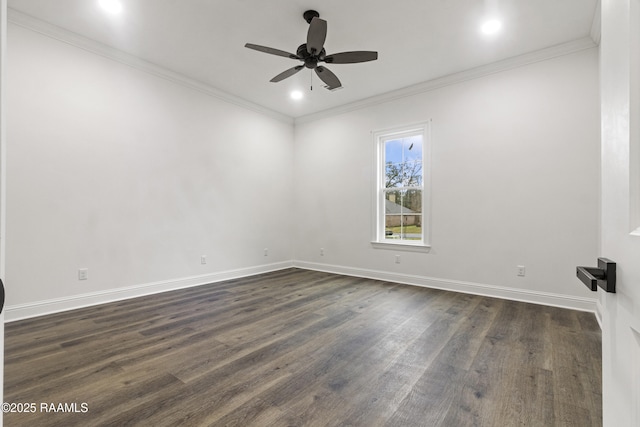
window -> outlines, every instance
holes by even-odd
[[[429,155],[428,123],[373,133],[376,146],[375,230],[373,242],[374,246],[387,245],[403,246],[409,248],[428,248],[429,223],[428,219],[429,183],[429,170],[428,163]]]

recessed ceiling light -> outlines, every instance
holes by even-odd
[[[117,14],[121,12],[123,8],[122,3],[118,0],[99,0],[99,3],[102,8],[107,12],[108,12],[112,14]]]
[[[292,99],[297,100],[299,100],[303,98],[303,92],[298,90],[294,90],[296,91],[292,91],[290,95]]]
[[[481,29],[482,33],[483,33],[488,35],[497,33],[501,29],[502,25],[500,21],[496,19],[486,21],[482,24]]]

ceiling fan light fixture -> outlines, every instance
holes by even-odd
[[[294,100],[300,100],[302,99],[304,95],[302,91],[298,90],[295,90],[290,93],[290,97]]]
[[[118,14],[123,11],[123,6],[121,2],[118,0],[99,0],[99,4],[102,9],[111,14]]]
[[[490,35],[495,34],[500,31],[502,27],[502,23],[500,20],[496,19],[492,19],[485,21],[481,26],[481,32],[486,35]]]

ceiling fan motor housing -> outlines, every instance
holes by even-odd
[[[297,56],[303,60],[306,67],[312,69],[316,68],[319,61],[323,61],[326,55],[326,52],[324,48],[317,54],[312,54],[308,53],[307,49],[307,45],[306,43],[299,46],[296,52]]]

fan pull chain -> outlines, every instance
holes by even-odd
[[[313,88],[313,72],[310,72],[310,89],[312,92]]]

